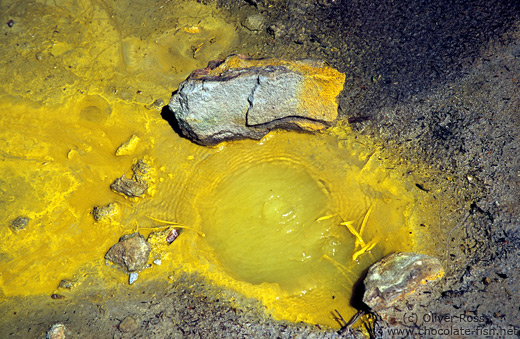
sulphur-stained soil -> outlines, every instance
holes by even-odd
[[[426,178],[415,186],[425,195],[434,195],[440,191],[456,199],[440,204],[438,226],[456,225],[443,230],[447,240],[438,244],[440,259],[447,273],[429,297],[416,302],[414,298],[388,311],[383,320],[374,314],[375,323],[363,332],[378,338],[427,337],[517,337],[520,332],[520,232],[520,111],[520,3],[516,1],[404,1],[326,0],[306,1],[218,0],[216,4],[235,21],[241,41],[235,52],[257,57],[324,60],[346,75],[345,89],[340,96],[340,115],[349,119],[356,133],[372,136],[380,141],[388,154],[400,153],[403,161]],[[123,286],[118,290],[97,291],[78,299],[60,295],[0,300],[0,320],[0,338],[44,338],[47,330],[55,323],[65,324],[72,338],[337,338],[337,331],[304,324],[275,321],[263,313],[261,305],[213,287],[196,277],[186,276],[179,280]],[[361,330],[344,331],[341,337],[362,337]],[[353,301],[357,305],[362,296],[356,295]]]

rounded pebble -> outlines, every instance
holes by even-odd
[[[133,316],[127,316],[119,325],[119,330],[124,333],[130,333],[134,332],[138,329],[139,325],[138,326],[137,319]]]

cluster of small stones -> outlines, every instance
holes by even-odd
[[[146,268],[151,250],[151,246],[139,232],[131,234],[123,235],[116,244],[111,247],[105,255],[107,264],[111,263],[129,275],[129,284],[133,284],[138,279],[138,272]],[[149,187],[147,180],[149,179],[150,166],[143,160],[139,158],[132,166],[133,178],[128,178],[124,175],[114,181],[110,186],[113,191],[124,195],[130,198],[142,197],[146,192]],[[114,218],[119,212],[119,205],[116,203],[110,203],[104,206],[96,206],[93,210],[93,216],[96,221],[100,221]],[[133,135],[130,139],[119,147],[116,152],[116,156],[127,155],[134,151],[139,138]]]

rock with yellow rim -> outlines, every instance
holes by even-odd
[[[210,62],[208,67],[194,71],[180,86],[177,92],[172,96],[169,105],[183,135],[202,145],[213,145],[225,140],[247,138],[260,139],[272,129],[293,129],[303,131],[317,131],[329,126],[336,120],[338,106],[337,97],[343,88],[345,76],[323,62],[311,61],[289,61],[277,59],[250,59],[241,55],[232,55],[225,59]]]
[[[391,307],[417,291],[421,287],[432,281],[436,280],[444,276],[444,271],[443,267],[438,259],[423,254],[408,252],[390,254],[370,267],[364,282],[365,288],[365,293],[363,297],[363,302],[369,306],[373,311],[380,311]]]

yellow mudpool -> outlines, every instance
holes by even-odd
[[[390,253],[404,251],[429,251],[426,231],[435,219],[434,201],[426,201],[408,169],[373,141],[352,132],[346,121],[339,120],[336,126],[321,133],[272,132],[259,141],[245,140],[222,143],[215,147],[201,147],[176,134],[161,113],[177,86],[191,71],[206,66],[207,61],[233,53],[238,41],[235,24],[212,6],[194,2],[142,1],[23,1],[6,0],[0,6],[2,15],[0,76],[0,297],[70,294],[122,285],[132,290],[127,274],[105,264],[104,254],[123,235],[138,232],[149,238],[152,246],[149,265],[134,284],[153,279],[173,279],[184,273],[195,273],[216,284],[261,301],[274,318],[340,327],[332,311],[336,310],[347,319],[357,311],[351,306],[352,288],[371,264]],[[109,185],[124,174],[131,178],[133,165],[141,160],[150,167],[147,177],[149,186],[143,198],[129,198],[112,191]],[[92,214],[94,206],[116,205],[111,217],[96,221]],[[157,235],[176,225],[181,233],[172,244],[157,241]],[[59,290],[61,280],[71,283],[73,289]]]

